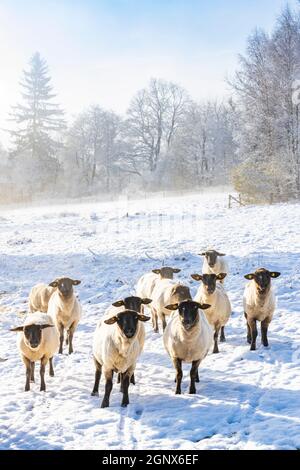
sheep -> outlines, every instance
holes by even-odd
[[[57,352],[59,345],[59,336],[57,331],[50,316],[42,312],[34,312],[27,316],[23,326],[19,326],[11,329],[10,331],[19,332],[17,343],[20,354],[26,368],[26,378],[25,391],[30,391],[30,381],[34,382],[34,370],[35,362],[41,360],[40,371],[41,382],[40,387],[40,391],[46,391],[45,377],[45,368],[48,362],[50,366],[49,370],[50,376],[54,376],[53,359],[54,354]]]
[[[226,260],[222,258],[227,255],[224,254],[212,249],[206,251],[198,254],[205,257],[204,258],[202,269],[202,274],[210,274],[214,273],[215,274],[224,273],[228,274],[229,270]],[[225,281],[223,279],[219,281],[222,283]]]
[[[139,331],[141,327],[141,323],[149,320],[151,318],[132,310],[124,310],[111,317],[106,315],[99,321],[95,332],[93,344],[93,356],[96,369],[95,374],[95,379],[92,396],[99,396],[99,384],[102,372],[102,370],[106,381],[104,397],[101,404],[101,408],[108,407],[111,392],[113,385],[112,381],[114,372],[121,374],[121,390],[123,394],[121,407],[126,407],[129,403],[129,398],[128,391],[130,379],[134,373],[138,357],[141,351],[141,346],[139,340]]]
[[[73,353],[73,336],[82,314],[82,309],[80,304],[74,293],[73,286],[80,285],[81,281],[68,278],[59,278],[49,284],[52,287],[57,288],[50,298],[48,306],[48,314],[51,316],[60,336],[60,341],[59,354],[63,353],[64,330],[67,329],[67,338],[66,343],[69,347],[69,354]]]
[[[204,312],[209,322],[214,329],[214,346],[213,353],[219,353],[218,344],[218,338],[219,332],[221,329],[220,341],[225,342],[225,326],[229,319],[232,310],[229,298],[222,285],[216,283],[217,281],[221,281],[226,277],[226,273],[221,273],[217,275],[215,274],[192,274],[191,277],[197,281],[202,281],[194,299],[195,301],[208,303],[212,306]]]
[[[280,272],[270,271],[264,268],[259,268],[253,273],[248,274],[244,276],[250,282],[246,285],[243,298],[244,313],[247,323],[247,342],[251,345],[250,350],[255,350],[256,348],[257,330],[256,321],[261,321],[261,331],[262,343],[266,348],[268,345],[268,341],[267,334],[269,325],[272,320],[276,305],[276,300],[273,288],[271,284],[271,278],[276,278],[280,276]]]
[[[137,312],[143,314],[144,312],[143,306],[150,304],[153,300],[146,298],[142,298],[135,296],[130,296],[118,301],[114,302],[110,308],[106,311],[105,316],[113,316],[121,311],[126,310],[132,310]],[[144,346],[145,338],[145,329],[143,324],[141,324],[139,330],[139,336],[138,336],[140,347],[140,352],[142,352]],[[135,386],[135,378],[133,373],[129,381]],[[118,376],[118,383],[120,383],[121,379],[120,373]]]
[[[152,293],[152,297],[151,310],[153,326],[155,332],[159,332],[158,323],[158,318],[161,320],[164,331],[166,327],[166,316],[170,315],[170,310],[164,307],[169,304],[178,303],[184,300],[191,299],[190,291],[188,287],[177,282],[171,279],[162,279],[157,282],[154,289]]]
[[[137,284],[136,291],[138,296],[141,297],[151,298],[152,293],[158,280],[165,279],[173,279],[175,273],[179,273],[181,270],[177,268],[167,267],[163,267],[159,269],[153,269],[152,272],[144,274],[139,280]]]
[[[202,310],[208,309],[210,305],[196,302],[192,300],[185,300],[185,301],[166,306],[167,309],[174,311],[163,334],[163,338],[164,346],[173,363],[176,373],[176,389],[175,394],[181,394],[182,370],[182,362],[192,363],[190,374],[190,381],[189,394],[196,394],[195,382],[199,382],[198,369],[201,362],[207,355],[211,346],[213,339],[213,332],[212,328],[209,324],[205,315]]]
[[[56,289],[45,284],[40,283],[31,288],[29,296],[29,311],[32,312],[38,311],[42,312],[47,313],[48,308],[48,304],[51,296]]]

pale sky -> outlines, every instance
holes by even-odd
[[[0,142],[7,144],[7,137],[1,129],[8,127],[7,118],[10,107],[19,100],[20,88],[18,84],[23,69],[34,52],[38,50],[48,63],[57,100],[66,111],[68,119],[91,104],[96,103],[105,108],[124,113],[132,97],[137,90],[145,86],[152,76],[174,81],[185,87],[195,100],[226,96],[230,92],[223,78],[232,74],[237,65],[237,55],[244,52],[247,37],[257,25],[269,31],[273,28],[276,17],[287,2],[283,0],[42,0],[0,0]],[[288,3],[293,7],[297,5],[297,0],[292,0]]]

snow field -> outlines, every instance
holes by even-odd
[[[120,200],[114,203],[96,203],[7,210],[1,210],[0,218],[0,358],[8,359],[0,364],[0,449],[293,449],[300,448],[300,239],[299,234],[300,204],[291,204],[227,209],[227,194],[206,194],[135,201]],[[227,343],[220,344],[220,355],[208,355],[200,367],[200,383],[195,396],[188,395],[189,365],[184,366],[183,395],[175,396],[174,372],[172,364],[163,347],[162,334],[154,334],[149,321],[144,352],[139,360],[136,373],[137,385],[130,387],[130,404],[127,409],[120,408],[121,396],[116,381],[112,392],[110,409],[99,409],[104,387],[101,379],[100,398],[90,396],[93,385],[92,337],[97,321],[112,302],[132,293],[139,277],[162,262],[183,269],[177,278],[189,284],[194,295],[199,285],[190,278],[190,273],[201,272],[202,258],[196,255],[208,246],[227,252],[230,271],[225,283],[233,308],[232,316],[226,328]],[[83,306],[83,317],[74,337],[74,354],[58,356],[54,358],[55,378],[46,377],[47,393],[39,393],[39,374],[30,392],[24,393],[25,371],[17,351],[15,334],[8,329],[22,323],[30,288],[37,282],[49,282],[61,274],[83,280],[77,290]],[[250,353],[246,338],[246,328],[242,308],[242,297],[245,281],[243,275],[261,266],[283,273],[273,284],[277,290],[278,306],[269,330],[269,349],[262,346],[258,337],[258,350]]]

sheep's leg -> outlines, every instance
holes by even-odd
[[[251,344],[252,338],[251,333],[251,329],[247,321],[247,340],[248,344]]]
[[[190,379],[191,379],[189,391],[190,394],[194,394],[196,393],[196,389],[195,384],[198,373],[198,368],[200,364],[200,360],[198,360],[192,362],[192,366],[190,372]],[[198,375],[198,379],[199,381],[199,377]]]
[[[121,406],[124,407],[126,407],[129,403],[129,397],[128,390],[130,381],[128,371],[127,371],[123,374],[121,374],[122,391],[123,395]]]
[[[222,326],[221,329],[220,338],[220,342],[224,342],[226,341],[225,334],[225,326]]]
[[[199,373],[198,368],[196,372],[196,377],[195,382],[198,383],[200,382],[199,377]]]
[[[105,373],[106,384],[105,385],[105,392],[103,400],[101,406],[101,408],[109,407],[109,400],[110,396],[113,386],[113,371],[111,370],[106,370]]]
[[[72,354],[73,352],[73,337],[75,330],[76,326],[75,321],[70,327],[68,331],[69,354]]]
[[[41,380],[40,391],[46,391],[46,386],[44,376],[45,378],[45,371],[46,365],[48,361],[48,360],[45,356],[41,359],[40,372],[40,376]]]
[[[219,353],[218,344],[218,339],[220,328],[220,326],[216,326],[215,328],[214,339],[214,346],[213,353]]]
[[[52,357],[50,358],[49,359],[49,375],[52,377],[54,377],[53,359],[53,357]]]
[[[266,319],[261,322],[261,332],[262,342],[265,347],[268,347],[269,343],[268,342],[267,333],[268,331],[269,321],[270,320]]]
[[[119,372],[118,377],[118,383],[121,383],[120,388],[120,392],[123,392],[121,377],[121,375]],[[135,376],[133,372],[132,375],[130,377],[130,384],[136,385],[135,384]]]
[[[99,385],[101,376],[102,368],[101,364],[97,361],[95,357],[94,356],[95,369],[96,367],[95,374],[95,381],[92,393],[90,394],[93,396],[99,396]]]
[[[26,368],[26,376],[25,391],[29,391],[30,390],[30,386],[31,370],[31,361],[28,359],[23,355],[22,357]]]
[[[64,326],[61,324],[59,324],[58,327],[60,337],[60,341],[59,354],[63,354],[63,348],[64,332]]]
[[[151,310],[152,316],[152,320],[154,332],[157,333],[159,332],[158,323],[158,316],[157,312],[153,307]]]
[[[251,331],[251,345],[250,350],[256,350],[256,346],[257,332],[256,320],[254,319],[249,319],[248,324],[249,322],[249,327]]]
[[[35,366],[35,362],[32,361],[31,364],[31,382],[35,382],[34,374]]]
[[[123,393],[123,381],[122,379],[123,375],[122,373],[118,373],[118,383],[120,383],[120,392]]]
[[[166,322],[166,318],[165,314],[161,313],[161,319],[162,323],[163,331],[165,330],[167,324]]]
[[[245,312],[244,311],[244,316],[246,320],[247,324],[246,322],[247,326],[247,340],[248,344],[251,344],[251,331],[248,321],[247,317],[247,313]]]
[[[182,375],[182,360],[178,359],[180,358],[175,358],[174,357],[173,362],[176,372],[176,389],[175,394],[181,394],[181,389]]]

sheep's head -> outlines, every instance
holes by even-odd
[[[190,291],[188,287],[181,284],[175,284],[172,289],[171,294],[171,301],[175,303],[176,302],[178,303],[184,301],[184,300],[188,300],[192,298],[191,295]]]
[[[117,323],[122,335],[129,339],[133,338],[136,334],[137,331],[138,321],[146,322],[151,318],[132,310],[124,310],[116,315],[104,321],[107,325],[111,325]]]
[[[198,254],[201,256],[205,256],[206,259],[209,266],[213,268],[215,265],[219,256],[221,257],[226,255],[223,253],[221,253],[215,250],[208,250],[206,251]]]
[[[23,332],[24,336],[24,341],[27,346],[31,349],[36,349],[40,346],[42,338],[42,333],[43,329],[51,327],[54,327],[54,325],[46,324],[30,324],[32,325],[27,325],[13,328],[9,331],[18,332]]]
[[[173,277],[174,273],[178,273],[182,270],[181,269],[169,267],[163,267],[159,269],[153,269],[152,272],[159,275],[163,279],[173,279]]]
[[[82,282],[79,280],[74,280],[70,278],[65,277],[63,278],[58,278],[49,284],[49,286],[56,288],[57,288],[62,297],[68,298],[68,297],[72,296],[73,292],[73,286],[79,285]]]
[[[139,312],[139,313],[143,311],[143,307],[141,306],[149,304],[153,301],[152,300],[147,298],[142,298],[135,296],[129,296],[131,297],[127,297],[122,300],[117,301],[112,304],[113,306],[118,307],[124,306],[125,309],[134,311]]]
[[[280,276],[280,272],[270,271],[264,268],[259,268],[253,273],[248,274],[244,276],[247,280],[254,280],[254,283],[255,281],[258,292],[263,293],[267,291],[270,287],[272,278],[276,278]]]
[[[171,310],[178,310],[180,319],[184,329],[189,330],[193,328],[199,321],[199,309],[204,310],[209,308],[211,306],[208,304],[203,304],[196,302],[192,300],[186,300],[179,303],[172,304],[165,307],[166,309]]]
[[[213,294],[216,288],[216,284],[218,280],[220,281],[224,279],[225,278],[227,274],[225,273],[221,273],[217,275],[215,274],[201,274],[203,275],[196,274],[192,274],[191,276],[194,280],[198,281],[202,281],[205,290],[206,290],[207,294]]]

